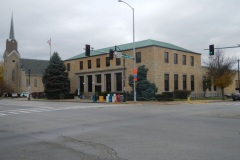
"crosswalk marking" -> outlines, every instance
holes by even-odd
[[[11,115],[19,114],[30,113],[41,112],[50,111],[54,111],[54,108],[44,109],[46,108],[32,108],[28,109],[22,109],[10,110],[0,111],[0,116]]]
[[[123,106],[122,104],[120,105],[100,105],[84,106],[72,106],[61,108],[56,108],[45,106],[41,106],[41,108],[39,108],[33,107],[35,108],[22,109],[10,110],[0,111],[0,118],[1,116],[12,115],[23,114],[36,113],[41,112],[58,111],[64,110],[77,109],[88,109],[99,108],[103,108],[117,106]]]

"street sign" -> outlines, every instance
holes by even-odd
[[[137,69],[134,69],[133,72],[133,74],[137,74]]]
[[[120,52],[116,52],[115,50],[114,54],[116,55],[116,58],[122,58],[122,53]]]
[[[129,55],[125,54],[123,54],[122,57],[124,58],[133,59],[133,57]]]

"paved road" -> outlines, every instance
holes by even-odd
[[[240,156],[240,102],[215,103],[197,104],[188,104],[166,105],[156,103],[132,104],[117,104],[91,103],[51,102],[22,101],[0,100],[0,160],[96,160],[204,160],[238,160]]]

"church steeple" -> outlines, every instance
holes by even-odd
[[[9,39],[15,39],[14,35],[14,31],[13,18],[13,14],[12,12],[11,23],[10,30]]]
[[[14,31],[13,18],[13,13],[11,19],[10,32],[9,37],[6,41],[6,49],[4,54],[4,58],[5,57],[14,51],[19,55],[18,50],[18,45],[14,35]]]

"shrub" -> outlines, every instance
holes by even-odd
[[[75,94],[68,94],[64,96],[64,99],[74,99]]]
[[[31,95],[34,99],[41,98],[45,98],[46,97],[44,92],[32,92]]]
[[[191,93],[191,91],[187,90],[175,90],[174,93],[174,98],[177,99],[187,99],[187,98]]]

